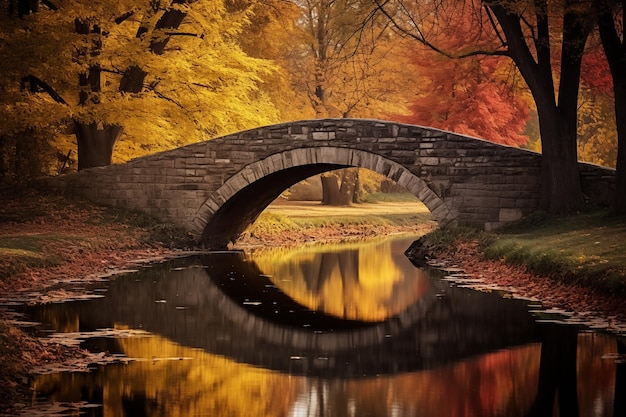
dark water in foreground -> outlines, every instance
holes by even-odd
[[[626,416],[626,371],[624,361],[624,338],[593,331],[579,324],[569,323],[528,301],[503,298],[501,294],[475,291],[443,278],[440,273],[414,268],[402,253],[412,240],[405,238],[366,244],[277,251],[248,255],[237,252],[222,252],[161,264],[86,288],[92,298],[20,308],[29,320],[41,322],[53,338],[81,345],[95,354],[90,365],[75,364],[74,371],[52,372],[35,378],[33,404],[23,415],[158,416],[390,416]]]

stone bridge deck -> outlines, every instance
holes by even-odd
[[[418,197],[428,208],[439,223],[453,222],[491,229],[519,218],[537,209],[540,186],[541,154],[430,128],[375,120],[353,119],[322,119],[300,121],[256,128],[137,159],[127,163],[91,169],[51,179],[51,186],[81,195],[101,204],[142,211],[165,222],[173,223],[188,230],[207,246],[220,249],[235,239],[282,192],[292,185],[311,176],[331,170],[348,167],[368,168],[390,178]],[[580,163],[583,189],[590,202],[607,204],[614,179],[614,170]]]

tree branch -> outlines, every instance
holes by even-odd
[[[455,54],[440,48],[426,39],[426,37],[413,17],[401,1],[401,6],[405,13],[405,15],[409,17],[412,29],[405,28],[400,25],[397,20],[385,7],[391,0],[373,0],[377,8],[385,15],[400,34],[412,38],[433,51],[441,55],[451,59],[458,59],[481,55],[502,56],[510,57],[510,54],[508,50],[496,50],[492,51],[486,50],[477,50],[461,54]],[[499,33],[498,32],[498,37],[505,47],[508,46]],[[493,17],[489,16],[490,20]]]
[[[204,34],[200,34],[188,32],[166,32],[164,33],[168,36],[186,36],[197,37],[201,39],[204,39]]]
[[[43,91],[49,94],[52,99],[58,103],[66,105],[68,104],[51,86],[42,80],[35,76],[31,74],[22,77],[20,81],[20,87],[22,91],[26,89],[28,83],[28,87],[31,93],[37,93]]]
[[[495,32],[503,47],[507,48],[507,42],[498,29],[498,26],[489,7],[486,4],[484,7],[491,25]]]
[[[135,14],[134,13],[133,11],[129,11],[114,19],[114,22],[119,25],[120,24]]]
[[[58,9],[58,7],[54,4],[51,2],[47,0],[42,0],[42,3],[52,10],[55,11],[59,10]]]

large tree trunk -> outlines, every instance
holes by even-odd
[[[112,155],[114,146],[124,130],[121,126],[113,125],[105,125],[101,123],[96,123],[86,124],[75,121],[75,130],[78,146],[78,170],[94,167],[109,165],[112,163]]]
[[[322,205],[341,206],[346,206],[358,201],[357,195],[358,187],[358,169],[344,169],[340,171],[335,171],[323,174],[320,177],[322,185],[322,190],[323,194],[322,201]]]
[[[599,11],[598,26],[603,46],[612,75],[614,92],[616,122],[618,141],[618,152],[616,170],[616,187],[612,210],[613,215],[626,215],[626,46],[623,39],[618,33],[613,15],[613,10],[620,7],[620,1],[606,3],[601,1],[596,7]],[[621,0],[622,14],[626,9],[626,0]]]
[[[619,77],[613,76],[615,95],[615,111],[617,120],[618,146],[618,152],[616,170],[616,186],[612,210],[612,213],[616,215],[626,215],[626,56],[620,62],[622,68],[619,70]]]
[[[543,210],[555,214],[569,214],[581,208],[583,202],[578,163],[577,157],[575,120],[565,120],[564,116],[555,110],[539,112],[540,130],[542,141],[542,184],[539,207]]]
[[[488,4],[504,33],[507,41],[509,54],[517,66],[533,95],[538,111],[542,145],[542,188],[540,198],[540,208],[555,214],[569,214],[578,210],[583,202],[578,166],[576,142],[577,136],[577,103],[582,55],[589,31],[582,16],[585,12],[575,0],[566,0],[566,10],[563,21],[563,37],[561,51],[560,77],[558,91],[558,103],[552,71],[548,6],[546,0],[535,1],[536,25],[535,42],[536,54],[531,52],[521,25],[521,17],[516,10],[507,8],[505,4],[495,1]]]

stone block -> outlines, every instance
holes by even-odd
[[[311,135],[313,140],[328,140],[335,139],[335,132],[327,131],[313,131]]]
[[[439,158],[435,157],[424,157],[419,159],[419,162],[423,165],[431,166],[435,166],[439,165]]]
[[[506,222],[485,222],[484,226],[484,230],[488,232],[497,230],[507,224]]]
[[[502,222],[513,222],[518,220],[522,218],[523,216],[522,210],[518,208],[501,208],[499,212],[499,221]]]

